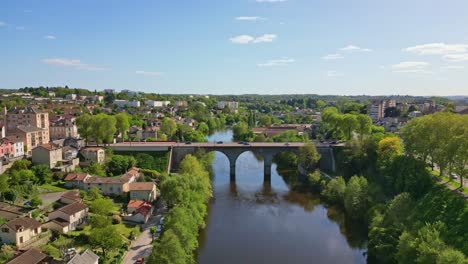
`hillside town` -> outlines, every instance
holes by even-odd
[[[235,96],[163,96],[124,90],[118,92],[108,89],[101,92],[64,88],[42,88],[23,88],[19,92],[3,93],[0,97],[3,112],[1,120],[0,170],[3,175],[0,208],[0,241],[3,245],[0,258],[7,263],[112,263],[106,260],[121,261],[133,253],[142,264],[145,257],[131,251],[135,241],[146,241],[145,247],[149,247],[162,230],[166,205],[160,201],[161,191],[158,183],[163,174],[170,173],[167,154],[129,156],[124,153],[113,153],[107,146],[121,142],[156,142],[173,141],[190,143],[206,141],[206,136],[213,131],[232,126],[235,139],[250,142],[285,142],[297,140],[333,141],[328,127],[323,127],[323,109],[336,106],[341,112],[367,115],[374,126],[382,127],[385,132],[398,134],[403,126],[413,118],[449,110],[458,114],[468,114],[468,99],[455,102],[439,98],[336,98],[327,99],[314,96],[284,99]]]

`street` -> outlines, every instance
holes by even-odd
[[[142,226],[142,233],[135,240],[131,242],[130,250],[125,254],[122,264],[134,264],[138,258],[145,258],[145,261],[150,256],[152,249],[152,236],[150,230],[150,226],[156,226],[162,216],[162,209],[158,206],[153,214],[149,220],[146,224]]]

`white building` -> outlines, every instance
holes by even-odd
[[[226,107],[234,111],[237,111],[239,103],[234,101],[219,101],[217,107],[218,105],[218,109],[225,109]]]
[[[170,101],[158,101],[150,100],[146,100],[145,102],[145,106],[146,105],[150,107],[165,107],[169,105],[170,103]]]
[[[134,91],[128,90],[122,90],[121,92],[126,94],[130,97],[134,97],[138,95],[139,93]]]
[[[76,100],[77,98],[77,94],[67,94],[65,97],[65,99],[70,100]]]
[[[130,107],[134,107],[135,108],[140,107],[140,101],[121,100],[115,100],[114,103],[116,105],[120,108],[124,108],[126,105]]]

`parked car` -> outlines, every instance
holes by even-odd
[[[157,225],[157,227],[156,232],[159,233],[162,231],[162,226],[161,225]]]
[[[164,223],[164,219],[166,218],[162,217],[161,217],[159,221],[159,225],[165,224]]]
[[[453,179],[458,179],[458,175],[454,173],[451,174],[451,175]]]

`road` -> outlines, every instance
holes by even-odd
[[[134,264],[138,258],[145,258],[145,260],[150,256],[152,249],[152,236],[150,232],[150,226],[156,226],[160,219],[162,215],[160,210],[156,209],[154,214],[149,220],[147,224],[143,225],[143,229],[141,234],[131,243],[130,250],[125,254],[122,264]]]

